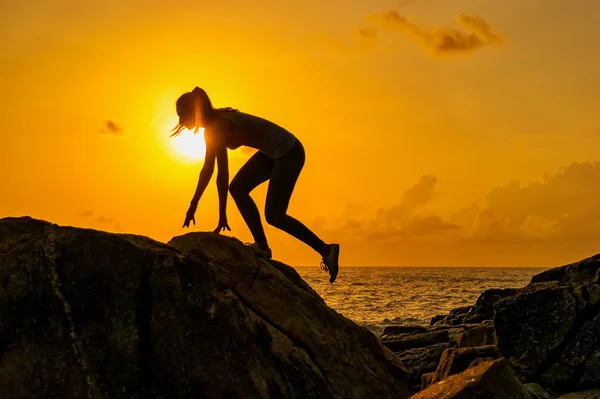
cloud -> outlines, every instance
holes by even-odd
[[[428,175],[421,176],[417,183],[405,190],[397,203],[389,207],[377,209],[373,215],[365,217],[344,216],[335,227],[335,220],[320,220],[315,228],[331,236],[346,240],[374,241],[389,240],[400,242],[424,242],[432,238],[458,248],[496,246],[510,248],[528,246],[551,246],[568,252],[572,248],[600,248],[600,162],[576,162],[560,169],[554,174],[547,174],[542,180],[523,185],[516,181],[512,181],[491,190],[482,201],[472,203],[456,211],[443,214],[436,212],[433,202],[439,180],[436,176]]]
[[[471,33],[461,29],[446,27],[439,27],[432,29],[427,29],[410,22],[395,10],[389,10],[382,13],[371,14],[364,19],[363,26],[357,30],[359,37],[375,45],[381,33],[403,32],[424,45],[434,53],[439,55],[448,54],[470,53],[485,46],[502,44],[502,40],[499,35],[493,32],[488,22],[479,16],[463,13],[458,16],[458,22],[471,30]]]
[[[102,216],[100,216],[97,218],[97,222],[100,223],[111,223],[112,221],[112,219]]]
[[[379,209],[375,218],[382,224],[404,225],[410,222],[411,215],[418,207],[425,205],[432,200],[435,186],[438,180],[436,176],[423,175],[416,184],[407,189],[402,195],[400,201],[396,204],[389,208]]]
[[[113,224],[114,231],[121,232],[125,229],[117,222],[112,219],[102,215],[95,216],[95,222],[104,225],[109,224]],[[93,210],[85,210],[78,213],[78,216],[83,218],[90,219],[94,218],[95,214]]]
[[[124,136],[124,131],[120,125],[115,122],[110,120],[107,120],[104,122],[104,126],[99,132],[103,134],[112,135],[121,137]]]
[[[467,240],[482,242],[510,241],[533,242],[560,242],[564,244],[575,241],[597,242],[600,235],[600,208],[597,203],[600,196],[600,162],[576,163],[560,168],[554,175],[547,175],[540,181],[522,185],[517,180],[495,188],[486,196],[484,205],[480,206],[476,213],[462,211],[455,214],[453,219],[462,224],[470,232]]]
[[[556,266],[594,255],[600,251],[600,162],[574,162],[545,175],[537,181],[527,182],[510,181],[494,188],[478,200],[469,202],[452,210],[441,211],[436,200],[439,178],[431,175],[421,176],[416,183],[402,192],[396,204],[380,209],[366,209],[355,215],[348,210],[340,212],[340,219],[320,219],[310,226],[324,239],[343,243],[346,255],[359,265],[420,265],[437,266],[441,265],[500,266]]]
[[[445,221],[438,215],[425,209],[425,205],[429,204],[435,196],[435,187],[438,182],[438,177],[430,175],[422,175],[415,184],[404,191],[398,203],[388,208],[380,208],[373,217],[361,218],[344,217],[342,223],[338,228],[329,229],[323,219],[318,219],[318,223],[314,223],[314,227],[323,230],[327,230],[335,235],[371,240],[380,240],[432,236],[446,231],[460,229],[459,225],[453,222]],[[349,204],[349,209],[344,213],[348,216],[348,211],[355,210],[362,208],[356,204]]]

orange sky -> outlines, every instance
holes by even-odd
[[[0,217],[28,215],[61,224],[146,235],[161,241],[189,231],[181,227],[203,161],[183,156],[167,135],[177,119],[173,105],[177,97],[197,85],[206,89],[216,106],[230,106],[274,120],[295,133],[304,142],[308,158],[289,210],[327,240],[342,242],[341,265],[476,265],[555,266],[600,252],[600,127],[597,98],[600,87],[600,53],[594,50],[600,39],[600,3],[551,0],[505,1],[457,0],[371,1],[312,0],[294,3],[269,0],[214,2],[192,0],[8,1],[0,3],[0,109],[2,120]],[[318,265],[318,255],[285,234],[267,226],[275,257],[293,265]],[[194,230],[212,230],[217,224],[217,198],[214,180],[201,201]],[[228,212],[232,234],[244,241],[252,239],[231,199]],[[232,175],[250,155],[240,150],[230,152]],[[266,185],[253,195],[262,209]]]

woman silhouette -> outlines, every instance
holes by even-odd
[[[250,196],[250,192],[259,185],[269,180],[265,209],[265,219],[267,223],[286,232],[309,246],[322,256],[321,267],[330,274],[330,283],[335,282],[338,272],[339,244],[327,244],[299,221],[286,213],[294,187],[305,162],[305,153],[303,145],[294,135],[283,128],[265,119],[229,108],[214,109],[207,93],[197,86],[190,92],[185,93],[179,97],[176,103],[176,110],[179,117],[179,123],[173,130],[171,137],[177,136],[184,128],[197,131],[203,126],[206,145],[206,153],[196,190],[186,215],[183,227],[189,227],[191,221],[195,224],[195,214],[198,203],[212,176],[216,159],[218,171],[216,180],[219,200],[219,221],[215,232],[230,230],[226,216],[227,194],[229,190],[255,241],[250,246],[260,256],[271,258],[272,252],[268,244],[256,204]],[[229,184],[228,157],[227,149],[235,149],[243,145],[259,150],[246,162]]]

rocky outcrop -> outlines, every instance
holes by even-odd
[[[485,321],[480,325],[476,325],[476,326],[465,331],[460,336],[458,340],[458,348],[475,347],[489,345],[493,345],[495,342],[495,332],[493,322],[489,321]]]
[[[600,390],[588,390],[586,391],[574,392],[563,395],[562,395],[557,399],[600,399]]]
[[[418,390],[417,378],[421,380],[421,387],[425,388],[439,381],[449,381],[452,376],[494,358],[501,357],[508,361],[530,397],[543,399],[564,393],[600,387],[600,254],[585,260],[546,271],[533,277],[530,284],[522,288],[494,289],[484,291],[474,305],[454,309],[447,315],[436,315],[424,332],[400,334],[396,337],[388,335],[384,341],[417,343],[408,349],[397,346],[391,347],[404,362],[409,372],[411,384]],[[432,337],[434,332],[448,332],[448,345],[421,340],[423,336]]]
[[[433,331],[421,333],[410,334],[390,335],[382,337],[382,343],[387,347],[393,351],[396,352],[408,349],[424,347],[441,343],[449,342],[449,338],[448,331]]]
[[[144,237],[60,226],[29,218],[7,218],[0,221],[0,397],[118,398],[122,397],[285,398],[405,398],[409,396],[408,380],[402,363],[369,332],[326,306],[321,298],[289,266],[256,258],[251,250],[237,240],[213,234],[193,233],[174,239],[169,246]]]
[[[451,344],[450,342],[446,342],[419,348],[415,348],[398,352],[396,353],[405,366],[409,373],[409,375],[411,386],[415,392],[421,390],[423,376],[435,371],[445,350],[449,348]]]
[[[528,391],[519,381],[516,377],[510,364],[506,359],[501,358],[496,360],[484,362],[474,367],[468,369],[458,374],[453,375],[442,381],[434,384],[427,389],[420,392],[410,399],[533,399]]]
[[[472,366],[484,361],[498,359],[500,355],[497,349],[494,345],[469,348],[449,348],[444,351],[437,366],[435,371],[431,373],[422,375],[422,388],[424,389],[433,383],[444,380],[450,376],[461,372]]]
[[[427,327],[422,326],[412,325],[393,325],[385,327],[382,333],[382,337],[404,334],[410,334],[423,333],[428,331]]]
[[[535,381],[559,391],[573,391],[596,387],[600,387],[600,305],[600,255],[535,276],[532,283],[520,290],[513,296],[505,298],[496,304],[494,322],[498,348],[511,362],[520,377],[526,381]]]

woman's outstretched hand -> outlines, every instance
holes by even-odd
[[[226,217],[220,217],[219,222],[217,228],[213,231],[216,233],[220,233],[220,232],[225,230],[226,228],[228,231],[232,231],[231,230],[228,224],[227,219]]]
[[[192,202],[187,212],[186,213],[186,217],[184,223],[182,227],[188,227],[190,226],[190,222],[193,222],[195,226],[195,214],[197,207],[197,203]]]

